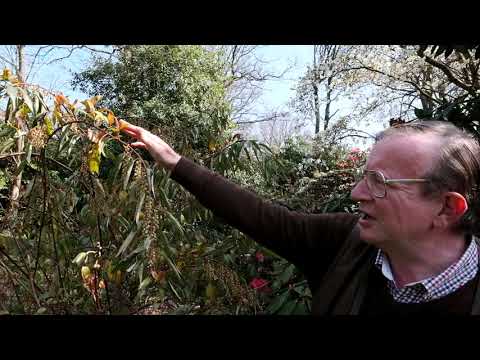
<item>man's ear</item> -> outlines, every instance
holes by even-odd
[[[466,212],[468,209],[468,205],[466,200],[464,196],[456,192],[447,192],[442,195],[442,206],[439,212],[434,220],[434,225],[441,227],[447,227],[452,224],[456,223]]]

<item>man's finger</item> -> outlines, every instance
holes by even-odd
[[[134,125],[124,120],[120,120],[119,122],[120,128],[123,131],[130,131],[139,134],[143,129],[140,127]]]
[[[142,142],[138,141],[138,142],[131,143],[130,145],[133,147],[137,148],[141,148],[146,149],[146,145]]]
[[[138,138],[139,136],[139,134],[128,129],[122,129],[123,132],[133,137]]]

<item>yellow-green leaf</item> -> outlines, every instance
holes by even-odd
[[[109,123],[109,121],[107,117],[102,113],[98,111],[95,111],[94,113],[94,117],[95,121],[97,121],[101,123]]]
[[[8,81],[11,75],[11,71],[7,68],[4,68],[2,75],[2,80]]]
[[[92,148],[91,149],[88,153],[88,164],[90,172],[94,174],[99,174],[99,171],[101,156],[99,145],[100,144],[92,144]]]
[[[44,120],[46,131],[49,136],[53,134],[54,130],[53,128],[53,124],[49,117],[46,116],[44,119]]]
[[[211,283],[208,283],[206,290],[206,297],[211,300],[215,299],[217,296],[217,289],[214,284],[210,282]]]
[[[87,113],[91,113],[95,111],[95,108],[93,103],[89,100],[84,100],[86,101],[82,101],[82,105],[83,103],[85,106],[86,111]]]
[[[108,122],[108,123],[110,126],[114,124],[115,122],[115,117],[112,112],[109,112],[107,116]]]
[[[216,149],[217,145],[214,139],[211,139],[208,144],[208,147],[209,151],[214,152]]]

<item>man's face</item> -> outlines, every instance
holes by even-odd
[[[386,186],[386,196],[382,198],[374,197],[370,192],[364,179],[356,185],[351,194],[352,199],[359,202],[360,211],[369,215],[359,220],[360,235],[363,240],[383,248],[394,246],[411,247],[418,240],[429,234],[432,228],[432,220],[439,211],[439,200],[429,199],[422,195],[422,184],[416,183],[393,183]],[[434,165],[438,155],[438,142],[433,136],[424,135],[406,135],[394,136],[382,140],[374,146],[370,154],[365,169],[381,171],[386,179],[415,179],[422,178]]]

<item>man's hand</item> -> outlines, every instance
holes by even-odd
[[[170,146],[157,136],[146,130],[141,127],[135,126],[123,120],[120,120],[120,127],[122,131],[136,139],[137,141],[131,144],[131,146],[146,149],[151,155],[155,159],[156,163],[170,171],[172,171],[180,160],[181,156],[174,151]]]

